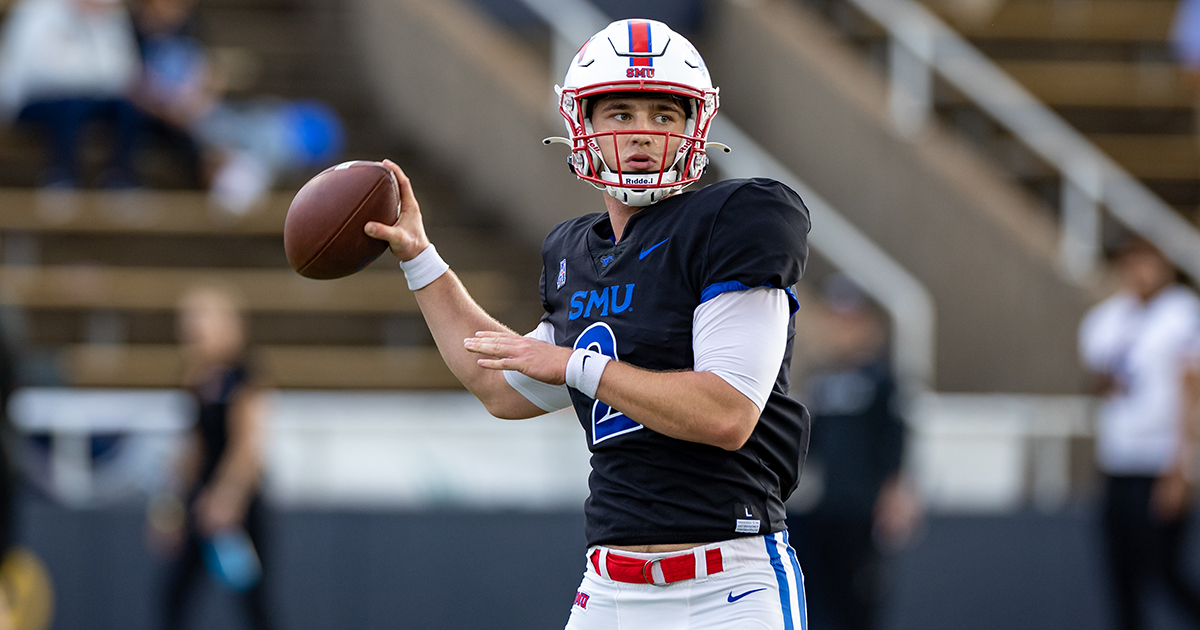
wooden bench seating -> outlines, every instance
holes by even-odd
[[[946,2],[932,2],[928,3],[961,33],[971,39],[988,40],[997,39],[1066,41],[1125,42],[1165,41],[1168,35],[1176,6],[1176,0],[1093,0],[1086,2],[1075,0],[1062,1],[1042,0],[1009,0],[1001,3],[995,14],[984,20],[967,19],[954,11],[945,10]]]
[[[205,194],[197,191],[143,190],[124,192],[87,191],[51,192],[20,188],[16,189],[0,189],[0,231],[27,231],[50,232],[60,231],[159,234],[282,234],[284,219],[293,194],[286,192],[275,193],[259,208],[240,218],[217,212],[210,208]]]
[[[185,289],[204,282],[231,286],[243,296],[248,312],[287,321],[286,332],[255,353],[275,386],[309,388],[454,388],[461,387],[424,336],[399,336],[415,346],[391,346],[389,336],[374,332],[338,342],[346,335],[324,332],[341,327],[346,316],[373,318],[417,315],[417,305],[397,265],[380,263],[354,276],[331,281],[309,280],[292,271],[283,260],[282,230],[291,192],[275,193],[263,207],[240,219],[211,213],[204,194],[196,191],[140,191],[133,193],[82,191],[47,197],[32,189],[0,189],[0,245],[6,247],[22,239],[44,244],[49,259],[63,260],[62,247],[73,242],[83,253],[68,260],[110,260],[109,264],[38,264],[38,255],[22,264],[0,264],[0,300],[38,317],[53,316],[58,330],[71,314],[112,313],[129,324],[171,314]],[[40,326],[65,382],[75,386],[168,387],[177,385],[180,358],[178,346],[137,343],[116,345],[79,344],[65,340],[80,337]],[[434,214],[428,224],[470,292],[485,309],[502,317],[513,308],[522,309],[528,292],[516,291],[514,271],[527,268],[531,261],[511,258],[504,243],[476,228]],[[237,256],[228,267],[171,266],[160,243],[165,238],[174,247],[265,247],[279,256]],[[224,256],[202,256],[208,266],[226,264]],[[133,335],[145,341],[164,338],[158,333]],[[131,258],[124,251],[144,252]],[[104,254],[116,246],[122,252]]]
[[[1189,78],[1177,65],[1170,63],[1145,63],[1089,61],[1000,60],[999,65],[1035,96],[1051,107],[1118,108],[1162,109],[1167,108],[1193,108],[1196,103],[1196,91]],[[959,95],[948,94],[945,99],[950,102],[961,102]]]
[[[461,385],[446,366],[436,348],[428,347],[411,348],[323,346],[261,346],[254,349],[253,360],[269,384],[281,388],[387,389],[394,388],[429,389],[460,389]],[[179,347],[172,345],[122,345],[80,344],[63,349],[64,374],[71,385],[91,387],[179,387],[182,362]]]
[[[1090,137],[1092,141],[1137,177],[1150,180],[1200,180],[1200,139],[1193,135],[1119,134],[1098,134]]]
[[[293,194],[308,174],[292,175],[261,207],[240,218],[212,211],[203,190],[80,191],[50,194],[32,188],[46,159],[44,142],[31,133],[0,126],[0,300],[26,312],[29,345],[45,364],[30,372],[71,386],[174,387],[179,385],[180,349],[173,343],[172,314],[182,292],[196,283],[228,284],[242,294],[250,315],[255,354],[270,382],[279,387],[322,388],[459,388],[423,327],[414,298],[390,254],[359,275],[332,281],[308,281],[289,269],[283,255],[283,223]],[[287,0],[203,0],[196,10],[217,63],[230,74],[231,101],[268,95],[284,98],[314,98],[328,103],[342,114],[347,134],[346,159],[396,159],[416,180],[429,233],[479,303],[504,321],[536,320],[537,247],[505,240],[504,221],[483,201],[466,199],[452,175],[384,128],[360,73],[352,71],[355,61],[346,22],[352,14],[340,3]],[[138,167],[148,185],[160,187],[190,186],[170,158],[141,152]],[[84,183],[93,184],[108,155],[108,135],[100,131],[85,133],[80,159]],[[156,142],[145,142],[143,148],[173,159]],[[101,334],[107,324],[120,334]],[[0,20],[9,2],[0,0]]]
[[[305,279],[289,269],[206,269],[141,267],[63,266],[0,266],[0,295],[6,303],[21,307],[46,309],[173,310],[183,292],[196,284],[215,283],[232,288],[243,296],[247,310],[257,312],[364,313],[381,314],[418,312],[416,302],[399,270],[380,271],[370,270],[345,278],[329,281]],[[511,303],[510,277],[499,271],[470,271],[459,274],[465,285],[481,306],[490,311],[504,311]]]

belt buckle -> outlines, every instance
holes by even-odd
[[[655,581],[653,575],[653,567],[655,563],[659,563],[660,573],[662,569],[661,565],[663,558],[655,558],[644,563],[642,570],[642,575],[646,582],[647,583],[655,586],[662,587],[669,586],[664,572],[664,581],[661,583]]]

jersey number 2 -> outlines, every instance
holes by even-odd
[[[591,413],[592,427],[592,441],[594,445],[611,438],[641,429],[642,425],[631,420],[623,414],[597,399],[593,404]],[[615,361],[618,360],[615,335],[612,329],[604,322],[596,322],[585,329],[577,338],[573,349],[586,349],[598,352],[611,358]]]

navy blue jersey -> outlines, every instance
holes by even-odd
[[[766,286],[788,290],[794,312],[796,305],[790,287],[801,278],[807,256],[808,213],[799,197],[782,183],[765,179],[723,181],[697,191],[674,195],[631,216],[619,243],[614,243],[608,213],[589,214],[557,225],[543,243],[542,297],[546,312],[542,319],[553,324],[556,345],[592,349],[640,368],[659,371],[693,369],[692,327],[695,308],[724,292]],[[570,394],[592,451],[586,533],[589,544],[629,545],[667,543],[715,542],[740,536],[772,533],[785,529],[784,501],[796,487],[809,435],[809,415],[803,406],[787,396],[794,327],[790,320],[787,348],[770,396],[750,440],[737,452],[663,436],[572,388]]]

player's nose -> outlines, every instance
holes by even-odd
[[[631,134],[630,133],[629,140],[632,144],[648,146],[654,141],[655,134],[647,131],[639,131]]]

